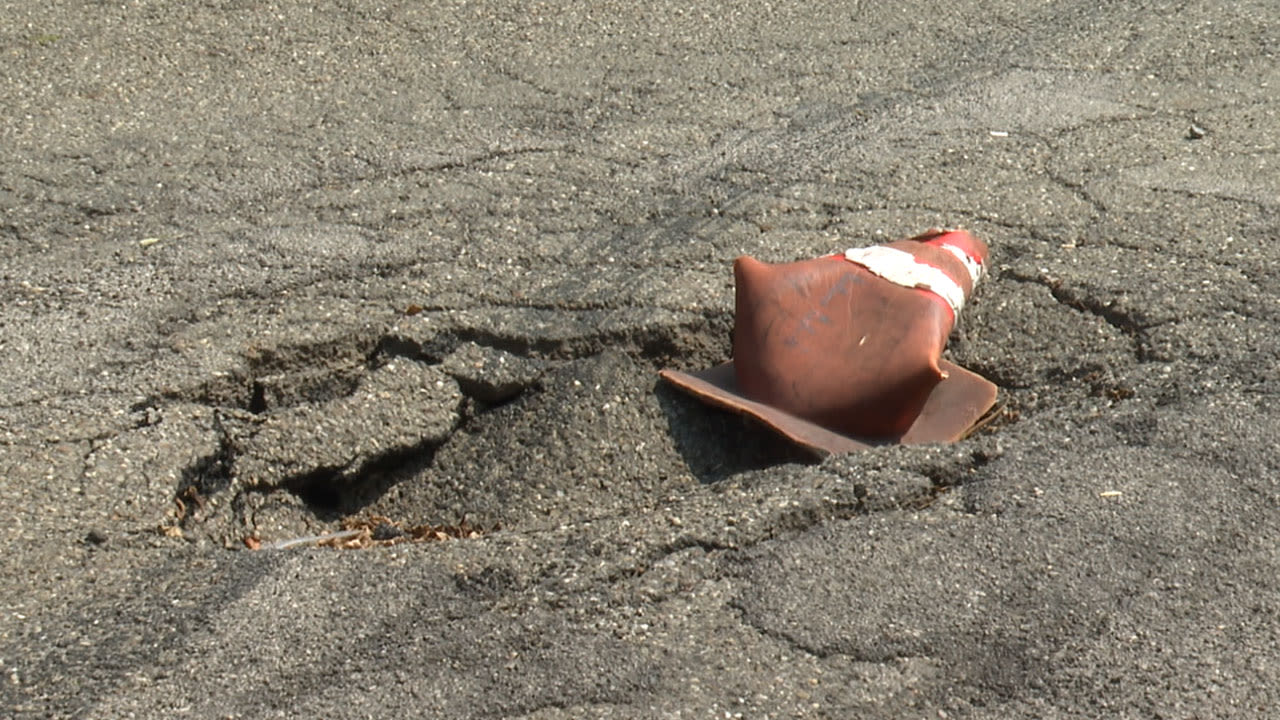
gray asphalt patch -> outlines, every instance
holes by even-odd
[[[0,559],[0,705],[11,717],[275,716],[636,717],[1266,717],[1277,705],[1277,391],[1280,183],[1275,161],[1278,18],[1271,4],[924,3],[743,6],[651,3],[519,8],[479,4],[9,6],[4,12],[0,136],[0,525],[9,541]],[[985,431],[953,447],[886,448],[817,463],[747,421],[705,407],[657,383],[659,367],[702,368],[729,358],[734,257],[792,260],[959,224],[991,244],[991,274],[949,342],[950,359],[1000,384],[1002,409]],[[396,536],[360,551],[290,541],[365,527],[463,526],[479,530],[425,543]]]

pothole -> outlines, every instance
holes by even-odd
[[[353,470],[325,467],[285,479],[278,487],[296,496],[321,521],[336,521],[359,513],[373,503],[398,482],[430,468],[440,442],[429,438],[415,446],[381,454],[371,458]]]
[[[439,368],[405,358],[393,358],[363,374],[350,393],[322,402],[303,403],[255,414],[227,410],[222,419],[223,444],[218,455],[201,459],[185,472],[177,497],[185,526],[210,524],[221,542],[232,545],[235,536],[248,537],[259,534],[260,515],[271,514],[277,525],[307,529],[352,512],[384,490],[386,472],[416,463],[429,465],[432,452],[451,435],[462,419],[464,397],[456,381]],[[219,507],[215,504],[226,490],[232,496]]]
[[[379,516],[402,526],[535,528],[657,507],[698,487],[753,470],[814,459],[743,417],[708,407],[660,383],[655,372],[662,367],[707,367],[729,358],[731,316],[634,309],[562,311],[549,308],[492,308],[488,310],[422,311],[380,335],[351,345],[264,352],[250,364],[255,374],[222,415],[224,443],[219,452],[188,467],[178,491],[184,532],[236,547],[249,537],[262,544],[337,532],[354,518]],[[1138,361],[1128,331],[1113,320],[1063,301],[1044,284],[996,281],[980,296],[949,348],[949,358],[1001,384],[1005,406],[984,432],[991,433],[1024,413],[1090,398],[1106,403],[1124,401],[1134,392],[1124,381],[1125,369]],[[930,477],[933,488],[916,499],[923,506],[965,478]],[[206,398],[224,397],[205,386],[195,392]]]
[[[465,527],[473,516],[487,518],[486,527],[499,523],[503,500],[485,501],[488,490],[505,499],[539,472],[537,457],[558,457],[557,448],[573,447],[554,426],[556,400],[566,388],[600,395],[601,401],[588,403],[603,417],[617,416],[624,402],[614,388],[626,375],[628,399],[652,396],[655,365],[704,341],[700,325],[715,326],[699,315],[636,329],[617,319],[591,330],[581,317],[538,350],[512,326],[470,318],[455,318],[441,330],[439,318],[425,313],[370,344],[313,346],[321,356],[318,365],[308,364],[308,353],[295,348],[258,352],[248,364],[255,374],[241,400],[219,410],[223,425],[221,450],[186,467],[177,491],[178,519],[183,529],[232,547],[245,538],[284,533],[315,533],[358,514],[378,512],[406,523],[434,522],[436,527]],[[475,438],[528,428],[531,417],[539,427],[508,443],[510,450],[533,447],[530,467],[502,469],[502,477],[463,478],[439,471],[437,455],[448,448],[450,467],[459,467],[455,445],[470,449]],[[569,381],[567,375],[624,355],[604,350],[613,344],[655,358],[649,368],[634,364],[625,372],[608,373],[606,382]],[[429,504],[397,503],[397,498],[417,495],[394,490],[406,482],[434,487],[436,496]],[[181,395],[183,400],[226,398],[225,379]],[[619,452],[612,440],[602,439],[601,459]],[[549,389],[542,382],[547,373],[556,378]],[[649,422],[663,416],[655,404]],[[598,475],[607,476],[606,467],[595,465]],[[581,359],[573,355],[579,352],[598,352]],[[646,436],[657,435],[656,427],[643,431]],[[455,503],[445,500],[454,487]],[[675,470],[655,474],[675,477]],[[529,352],[522,356],[503,348]]]

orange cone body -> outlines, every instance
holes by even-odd
[[[988,252],[985,244],[965,231],[934,231],[909,239],[804,261],[772,265],[744,256],[735,261],[736,309],[732,363],[691,374],[665,369],[662,377],[703,400],[753,416],[797,442],[820,452],[846,452],[877,442],[949,442],[960,438],[994,403],[997,388],[989,382],[940,358],[957,316],[982,276]]]
[[[950,307],[931,290],[904,287],[839,254],[805,261],[770,266],[747,256],[735,261],[736,305],[733,358],[738,385],[748,397],[844,434],[872,438],[899,436],[909,429],[943,375],[938,363],[956,317]],[[960,233],[950,233],[925,240],[903,240],[885,246],[903,251],[920,262],[942,270],[968,297],[974,285],[963,263],[949,251],[938,248],[937,239]],[[979,263],[985,260],[987,249],[969,236]]]

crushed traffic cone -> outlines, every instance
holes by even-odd
[[[732,361],[695,374],[663,369],[661,377],[705,402],[749,415],[797,443],[819,453],[844,453],[882,444],[948,443],[962,438],[995,403],[996,385],[940,357],[957,317],[983,275],[988,247],[964,230],[935,230],[909,239],[798,262],[772,265],[744,256],[735,261],[736,310]]]

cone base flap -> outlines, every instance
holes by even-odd
[[[879,445],[949,443],[962,439],[995,403],[998,388],[986,379],[945,360],[939,360],[938,367],[948,376],[935,387],[915,421],[900,437],[876,438],[857,438],[844,435],[746,397],[738,387],[732,361],[706,370],[690,373],[663,369],[659,375],[673,385],[707,403],[752,417],[794,442],[818,454],[838,454],[863,450]]]

